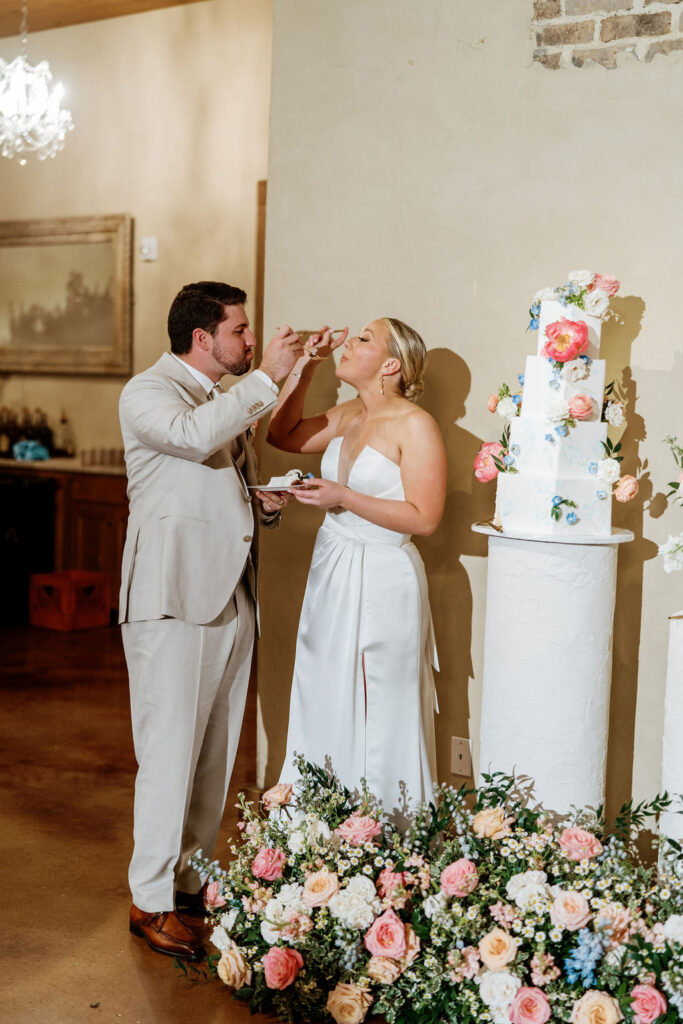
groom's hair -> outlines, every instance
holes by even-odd
[[[200,328],[213,335],[217,327],[226,317],[225,307],[246,303],[247,295],[242,289],[221,282],[201,281],[184,286],[175,297],[169,310],[167,326],[172,352],[179,356],[191,351],[193,330]]]

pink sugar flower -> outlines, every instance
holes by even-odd
[[[482,444],[481,450],[476,456],[474,462],[475,478],[481,482],[486,482],[493,479],[497,476],[499,471],[494,462],[494,456],[502,459],[503,445],[499,442],[489,442]]]
[[[531,987],[522,987],[516,993],[509,1008],[509,1016],[512,1024],[546,1024],[551,1015],[551,1008],[547,997],[540,989]]]
[[[559,845],[565,855],[571,860],[580,861],[593,858],[599,855],[603,849],[601,842],[591,833],[577,827],[565,828],[558,839]]]
[[[369,816],[364,816],[354,813],[335,829],[335,833],[345,840],[353,845],[360,846],[366,842],[371,841],[377,836],[381,834],[382,829],[378,822],[373,818]]]
[[[204,892],[204,904],[207,909],[212,910],[222,907],[226,905],[226,901],[220,892],[220,883],[217,881],[213,881],[206,885]]]
[[[440,887],[448,896],[464,897],[473,891],[479,881],[476,867],[472,861],[465,858],[461,858],[446,867],[440,874]]]
[[[496,393],[492,393],[489,397],[487,403],[487,407],[490,412],[493,413],[496,411],[499,401],[499,397]]]
[[[603,290],[609,297],[613,296],[618,292],[620,285],[619,280],[612,276],[604,275],[599,273],[595,275],[593,282],[589,285],[587,290],[591,291],[597,288]]]
[[[376,919],[365,934],[364,943],[371,955],[396,959],[400,959],[406,954],[406,943],[405,926],[392,909],[388,909]]]
[[[584,321],[573,321],[563,318],[547,326],[545,334],[547,339],[542,351],[543,355],[557,362],[567,362],[577,358],[588,349],[588,327]]]
[[[302,955],[295,949],[273,946],[263,958],[263,965],[266,984],[268,988],[279,990],[286,988],[294,982],[303,963]]]
[[[617,501],[625,503],[633,499],[638,492],[639,488],[638,482],[634,476],[627,474],[621,477],[614,490],[614,495]]]
[[[664,995],[652,985],[646,984],[641,984],[634,987],[630,993],[634,1015],[635,1024],[651,1024],[660,1016],[667,1012],[668,1004]]]
[[[591,415],[593,411],[593,401],[590,396],[583,394],[578,394],[573,396],[569,400],[569,411],[572,418],[579,421],[588,419]]]
[[[252,874],[257,878],[261,878],[267,881],[272,881],[282,876],[285,863],[286,863],[286,856],[283,851],[265,847],[262,847],[257,854],[251,865]]]

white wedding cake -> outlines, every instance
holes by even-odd
[[[509,421],[499,442],[484,444],[475,461],[475,476],[484,481],[497,477],[496,524],[505,532],[533,535],[602,537],[611,535],[611,487],[618,482],[615,494],[622,502],[633,497],[639,487],[633,477],[621,477],[620,444],[614,445],[607,438],[608,422],[618,426],[624,422],[622,404],[613,399],[611,384],[605,394],[605,361],[599,358],[602,319],[609,313],[609,299],[619,288],[618,280],[588,271],[571,272],[567,286],[537,292],[531,307],[530,329],[538,332],[537,354],[528,356],[524,374],[519,376],[521,388],[515,395],[505,383],[489,400],[489,408]]]

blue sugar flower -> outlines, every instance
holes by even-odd
[[[561,495],[556,495],[552,498],[552,502],[553,506],[557,506],[561,505],[564,500],[564,499]]]
[[[555,439],[553,435],[549,433],[545,435],[545,439],[546,441],[554,444],[555,443]]]
[[[554,428],[558,435],[562,437],[567,436],[568,431],[566,424],[560,424]]]
[[[608,497],[608,493],[606,490],[602,489],[596,492],[596,497],[600,500],[604,500]]]
[[[592,362],[591,358],[588,356],[584,354],[583,354],[578,357],[588,365]]]
[[[511,451],[513,455],[519,455],[521,450],[519,445],[515,443],[511,447]]]
[[[554,390],[559,390],[560,386],[560,381],[554,378],[549,381],[549,387]]]
[[[539,330],[539,321],[536,317],[532,317],[529,324],[529,330]]]
[[[537,301],[531,304],[531,306],[529,311],[531,316],[535,318],[539,317],[541,306],[541,302]]]
[[[562,365],[557,365],[553,360],[553,365],[552,372],[553,376],[560,378],[562,373],[563,367]]]
[[[578,517],[574,511],[567,512],[566,520],[570,525],[574,525],[578,521]]]
[[[514,465],[515,460],[514,459],[511,455],[506,455],[503,459],[504,465],[508,467]]]
[[[525,381],[525,375],[523,374],[518,374],[517,376],[520,386],[524,387]]]
[[[515,405],[520,405],[522,400],[522,396],[519,394],[515,394],[511,397]]]
[[[595,462],[591,462],[588,467],[588,470],[590,474],[595,475],[598,473],[598,464]]]

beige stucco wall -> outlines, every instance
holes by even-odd
[[[135,237],[156,236],[160,245],[158,262],[142,263],[136,245],[133,264],[134,319],[134,372],[147,367],[168,345],[164,324],[171,299],[182,283],[204,277],[228,280],[247,289],[253,314],[256,249],[257,181],[266,176],[272,0],[211,0],[199,3],[29,35],[29,61],[49,60],[55,78],[63,80],[75,127],[60,155],[43,163],[32,158],[23,168],[15,161],[0,159],[0,219],[129,213],[135,219]],[[73,423],[80,448],[120,447],[117,406],[123,380],[15,375],[0,379],[0,404],[42,406],[55,421],[64,407]],[[18,51],[18,38],[0,40],[0,56],[10,60]]]
[[[683,433],[681,406],[683,363],[679,309],[682,219],[680,189],[682,61],[674,55],[609,71],[596,67],[550,72],[532,63],[531,0],[343,0],[275,0],[267,249],[265,330],[286,321],[298,328],[314,328],[323,321],[357,330],[375,316],[392,314],[418,327],[432,350],[424,405],[438,420],[448,447],[449,481],[446,514],[437,534],[418,543],[427,567],[441,663],[438,728],[440,776],[447,780],[449,736],[478,736],[486,591],[486,541],[470,533],[470,524],[492,513],[495,485],[475,483],[470,465],[482,439],[498,438],[502,421],[486,411],[486,397],[503,379],[513,384],[536,340],[526,332],[528,302],[538,287],[563,283],[569,270],[584,266],[616,275],[624,282],[616,308],[625,323],[604,333],[609,376],[622,376],[632,406],[623,440],[626,472],[644,472],[637,501],[614,509],[614,524],[634,530],[638,539],[620,552],[608,782],[610,802],[654,793],[659,783],[668,615],[683,604],[682,575],[665,575],[655,547],[683,527],[681,509],[665,507],[662,495],[674,466],[660,439],[666,431]],[[295,507],[280,530],[263,541],[260,765],[265,782],[273,782],[281,765],[297,619],[318,515]],[[328,364],[319,374],[311,394],[311,409],[335,402],[335,380]],[[293,457],[264,449],[264,474],[289,468]]]

